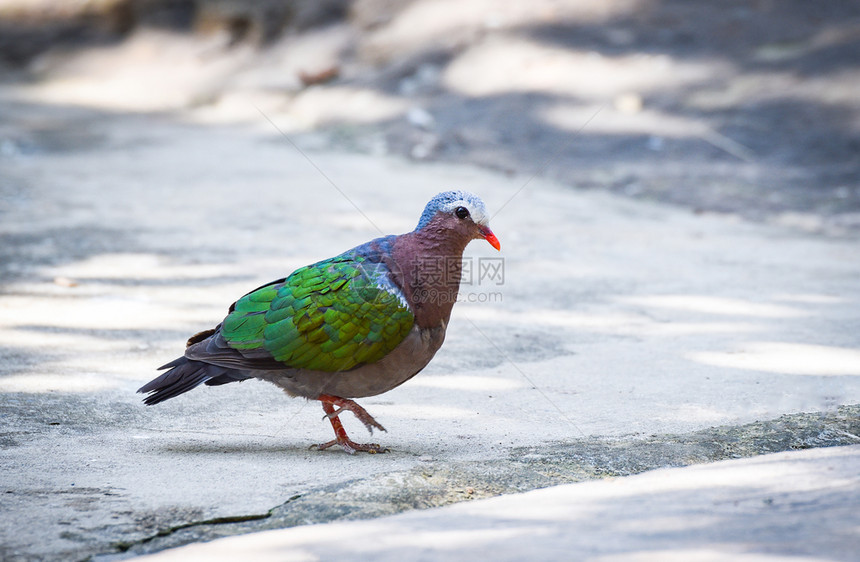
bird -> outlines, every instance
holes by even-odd
[[[154,405],[189,391],[202,384],[216,386],[254,378],[273,383],[289,395],[319,401],[334,431],[335,439],[313,446],[322,451],[338,444],[345,452],[387,453],[378,443],[356,443],[350,439],[338,416],[348,410],[373,434],[373,429],[387,430],[353,399],[379,395],[401,385],[426,367],[443,343],[460,284],[464,249],[472,240],[483,239],[500,252],[499,240],[490,228],[486,206],[478,196],[460,189],[437,194],[427,203],[413,232],[379,237],[331,258],[297,269],[293,273],[248,292],[231,305],[226,316],[217,326],[189,337],[183,355],[157,369],[167,371],[140,388],[146,405]]]

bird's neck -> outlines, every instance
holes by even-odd
[[[432,328],[448,322],[453,305],[457,299],[462,271],[462,254],[469,241],[440,230],[426,228],[399,237],[393,248],[393,256],[396,267],[395,281],[399,284],[412,308],[418,325],[423,328]]]

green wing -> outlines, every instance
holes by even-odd
[[[289,367],[333,372],[349,370],[360,365],[377,361],[389,353],[406,337],[414,324],[414,315],[389,280],[384,266],[353,255],[337,257],[299,269],[283,281],[264,286],[246,295],[236,302],[222,324],[221,334],[230,346],[246,356],[266,355]]]

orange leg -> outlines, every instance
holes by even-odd
[[[339,414],[345,410],[351,411],[367,428],[371,434],[374,427],[382,431],[386,430],[369,413],[356,403],[351,400],[329,395],[320,395],[317,399],[321,401],[324,410],[333,427],[337,439],[315,446],[320,450],[326,449],[336,444],[340,445],[347,453],[353,454],[357,451],[365,451],[371,453],[383,453],[389,450],[384,448],[377,444],[364,444],[356,443],[350,440],[339,418]]]

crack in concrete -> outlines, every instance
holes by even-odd
[[[263,520],[271,517],[275,510],[301,497],[300,495],[296,495],[281,504],[270,509],[265,513],[218,517],[176,525],[162,529],[150,536],[134,541],[120,541],[113,544],[114,548],[121,553],[128,551],[134,547],[140,545],[144,545],[156,539],[169,536],[179,531],[199,526],[232,524]],[[84,560],[92,559],[90,556]]]

